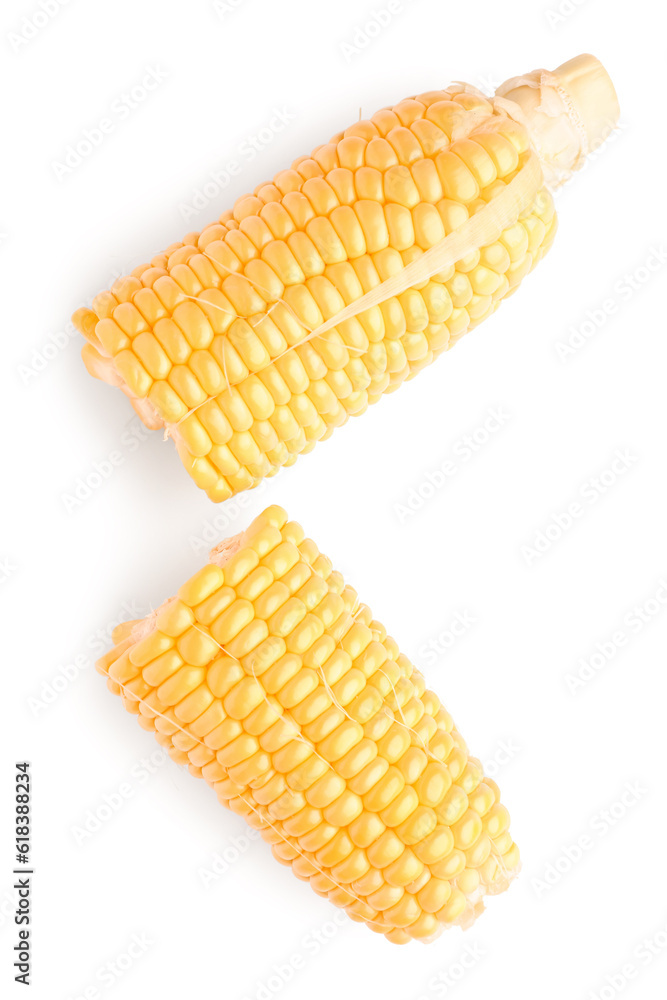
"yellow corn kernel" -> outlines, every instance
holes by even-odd
[[[214,788],[220,800],[258,827],[278,858],[320,893],[393,941],[432,938],[446,926],[470,923],[478,911],[480,895],[502,891],[519,865],[518,852],[509,833],[509,817],[494,783],[484,778],[480,762],[470,757],[449,715],[422,677],[314,544],[280,508],[270,507],[242,534],[216,547],[211,562],[192,577],[149,623],[131,623],[113,634],[119,645],[96,664],[126,705],[177,761]]]

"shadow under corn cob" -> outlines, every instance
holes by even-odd
[[[220,801],[261,831],[278,860],[352,917],[397,943],[432,938],[447,926],[468,926],[483,909],[483,896],[502,892],[519,869],[519,854],[508,830],[509,818],[496,785],[469,753],[448,712],[383,627],[295,522],[280,507],[270,507],[242,534],[213,550],[212,560],[147,620],[121,625],[114,635],[117,645],[96,664],[111,689],[177,762],[212,785]]]
[[[355,124],[244,197],[201,233],[193,233],[95,298],[92,309],[81,309],[72,318],[89,342],[81,352],[90,373],[123,389],[148,428],[166,427],[188,472],[213,501],[221,501],[289,465],[347,420],[414,375],[497,308],[548,250],[557,228],[553,202],[546,186],[537,191],[529,207],[490,244],[474,250],[448,269],[314,338],[309,333],[435,246],[493,200],[535,154],[530,141],[538,140],[543,165],[552,140],[519,89],[492,100],[463,83],[410,98]],[[594,75],[604,74],[605,101],[611,108],[613,89],[600,64],[588,56],[576,73],[562,66],[556,84],[566,82],[577,100]],[[575,131],[568,98],[565,133]]]

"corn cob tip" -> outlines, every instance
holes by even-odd
[[[612,80],[601,62],[595,57],[589,54],[581,54],[564,63],[554,71],[554,75],[576,109],[587,136],[589,148],[592,149],[601,144],[618,124],[620,109],[617,95]]]
[[[582,166],[587,156],[605,141],[618,124],[620,110],[615,88],[607,72],[598,59],[588,54],[581,54],[564,63],[553,71],[537,70],[524,76],[512,78],[501,85],[496,92],[496,103],[503,110],[528,128],[534,145],[540,156],[547,182],[552,187],[556,187]]]

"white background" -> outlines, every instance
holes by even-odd
[[[33,770],[33,998],[79,997],[332,998],[604,998],[662,997],[667,977],[665,842],[665,655],[667,582],[665,442],[665,209],[664,32],[655,3],[592,0],[556,3],[413,0],[362,50],[342,51],[384,1],[240,0],[230,13],[207,1],[70,0],[45,23],[36,0],[5,0],[1,17],[3,128],[1,243],[4,431],[2,536],[3,690],[0,869],[0,976],[12,980],[12,764],[27,757]],[[200,229],[241,195],[358,118],[403,97],[463,79],[487,91],[510,75],[556,65],[584,50],[601,57],[618,88],[622,128],[557,198],[561,226],[553,249],[512,300],[447,356],[239,504],[214,507],[186,476],[173,447],[156,432],[140,442],[124,395],[87,376],[67,321],[72,311],[125,272],[192,229]],[[469,932],[450,931],[432,945],[397,947],[351,921],[333,924],[337,911],[277,864],[262,841],[242,842],[243,822],[220,807],[211,791],[172,763],[142,764],[158,747],[109,694],[92,666],[115,618],[156,606],[204,563],[209,542],[238,531],[268,503],[282,503],[341,569],[445,701],[473,752],[489,763],[510,809],[524,864],[522,875]],[[412,515],[401,519],[396,508],[448,457],[459,472]],[[242,162],[244,171],[187,222],[181,208],[230,159]],[[59,178],[55,164],[104,116],[114,127],[90,156]],[[573,693],[566,679],[620,630],[627,641]],[[111,477],[73,509],[66,496],[114,451],[122,456]],[[493,406],[510,415],[468,462],[462,455],[461,439],[480,429]],[[243,144],[268,124],[276,108],[295,116],[252,160]],[[130,114],[117,104],[152,68],[167,76]],[[123,786],[131,795],[83,844],[80,827]],[[429,654],[425,645],[447,631],[458,611],[476,620],[443,654]],[[135,933],[151,941],[121,977],[99,970],[123,957]],[[619,448],[632,457],[603,495],[591,482],[611,465]],[[556,348],[588,321],[586,342],[564,361]],[[583,514],[559,534],[552,521],[577,500]],[[219,854],[232,862],[206,889],[201,876]],[[548,551],[531,559],[524,550],[551,524]],[[302,966],[284,986],[279,974],[296,954]],[[564,857],[583,836],[588,847],[576,863]]]

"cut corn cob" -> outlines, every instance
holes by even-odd
[[[504,85],[491,100],[464,83],[416,96],[356,123],[243,198],[199,234],[193,232],[95,298],[92,309],[80,309],[72,319],[88,340],[82,354],[90,373],[123,389],[148,427],[166,427],[191,478],[215,501],[221,501],[289,465],[348,419],[412,377],[496,309],[548,250],[557,228],[552,197],[540,179],[524,195],[524,201],[498,228],[494,206],[537,154],[550,181],[579,166],[589,144],[607,133],[618,117],[613,87],[598,61],[586,55],[549,74],[542,71]],[[396,277],[483,212],[487,239],[474,241],[438,271],[423,270],[424,277],[395,294]],[[375,291],[378,302],[367,309],[357,305]],[[344,308],[356,314],[336,322]]]
[[[509,817],[496,785],[469,753],[448,712],[383,627],[301,529],[280,507],[269,507],[243,533],[213,549],[210,562],[148,619],[120,626],[114,635],[117,645],[96,664],[111,689],[177,762],[212,785],[220,801],[261,832],[277,859],[348,914],[396,943],[432,938],[451,925],[469,926],[483,908],[483,896],[503,891],[519,868],[519,853],[508,831]]]

